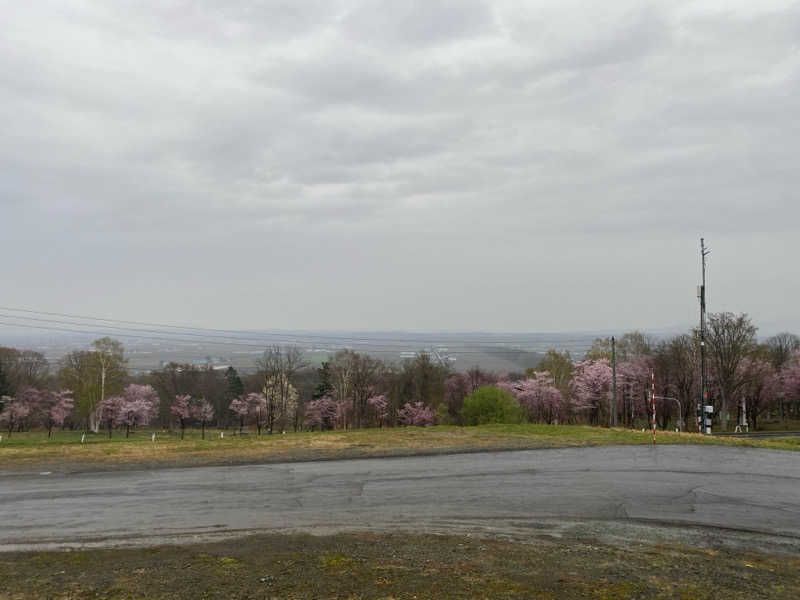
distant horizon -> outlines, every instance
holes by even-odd
[[[198,331],[229,333],[233,336],[251,334],[295,336],[301,338],[306,334],[313,337],[322,337],[333,340],[340,336],[345,342],[359,335],[376,337],[396,335],[415,335],[428,337],[443,336],[451,336],[461,338],[468,336],[484,336],[520,338],[534,336],[559,336],[604,337],[619,336],[635,331],[658,337],[668,337],[688,332],[694,329],[695,324],[685,327],[677,325],[670,327],[634,328],[621,330],[613,329],[582,329],[554,331],[541,330],[535,331],[471,330],[360,329],[298,329],[252,328],[235,329],[172,325],[166,326],[153,323],[146,323],[152,327],[165,327],[159,333],[149,337],[145,334],[114,331],[114,327],[97,326],[97,331],[71,331],[45,326],[8,326],[0,325],[0,345],[5,337],[25,338],[48,337],[102,336],[148,340],[158,338],[159,334],[181,336],[181,331],[172,330],[176,328],[189,332]],[[792,327],[775,326],[774,322],[764,327],[755,322],[759,339],[785,332],[794,332]],[[313,340],[301,340],[301,343],[313,343]],[[478,343],[484,340],[466,340]],[[427,340],[407,340],[411,342]],[[179,343],[189,342],[174,340]]]

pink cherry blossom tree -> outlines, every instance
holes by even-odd
[[[268,401],[265,395],[257,393],[251,393],[239,396],[232,401],[229,408],[239,417],[240,423],[240,427],[239,432],[242,433],[246,422],[249,418],[256,425],[258,434],[260,435],[268,417],[268,412],[269,408]]]
[[[650,370],[651,366],[650,359],[646,357],[636,357],[617,364],[618,408],[626,410],[628,419],[632,424],[637,415],[641,415],[649,419],[649,410]]]
[[[434,424],[435,416],[433,409],[422,402],[406,403],[398,412],[398,418],[401,423],[408,426],[429,426]]]
[[[43,426],[47,429],[49,439],[51,436],[53,427],[56,426],[62,427],[64,423],[71,413],[74,406],[74,401],[71,390],[62,390],[57,392],[51,391],[41,391],[39,409],[38,409]]]
[[[745,412],[739,416],[742,421],[745,415],[749,423],[756,429],[759,417],[770,407],[778,395],[781,388],[781,379],[770,361],[749,357],[744,359],[740,365],[741,373],[744,384],[739,391],[740,399],[739,410]]]
[[[268,402],[265,394],[251,393],[246,396],[247,407],[249,415],[256,425],[257,429],[257,434],[260,435],[268,417]]]
[[[155,417],[158,403],[158,396],[154,388],[148,385],[130,384],[125,388],[116,418],[116,425],[126,427],[126,438],[130,436],[130,429],[139,426],[146,426]]]
[[[461,416],[464,400],[468,394],[473,391],[473,386],[470,377],[465,373],[453,373],[446,378],[445,383],[444,399],[449,418],[453,421],[459,423],[461,422]]]
[[[608,359],[582,361],[576,365],[571,385],[572,391],[572,409],[576,411],[588,411],[590,415],[590,421],[595,424],[599,422],[600,414],[608,400],[612,382],[612,370]]]
[[[15,427],[18,427],[31,412],[31,408],[24,403],[21,399],[17,399],[7,396],[3,396],[3,410],[0,414],[0,424],[4,424],[7,428],[8,436],[10,438]]]
[[[99,423],[107,426],[109,439],[111,439],[114,425],[118,423],[121,408],[124,402],[124,397],[120,396],[108,396],[98,403],[97,412]]]
[[[181,430],[181,440],[183,440],[186,425],[192,417],[192,399],[190,395],[179,395],[175,395],[175,399],[170,407],[170,413],[174,416],[178,418]]]
[[[17,400],[29,410],[25,417],[18,419],[16,426],[18,431],[22,430],[26,425],[32,422],[44,423],[48,396],[46,391],[41,391],[33,387],[29,386],[24,388],[18,393]]]
[[[204,398],[193,405],[192,409],[194,418],[201,422],[201,439],[204,439],[204,432],[206,423],[210,422],[214,417],[214,410],[210,403]]]
[[[533,372],[532,377],[515,381],[504,381],[497,384],[497,386],[511,393],[525,412],[528,420],[535,422],[545,422],[549,424],[566,421],[568,417],[567,404],[562,394],[555,386],[549,371]]]
[[[336,405],[336,416],[335,421],[342,429],[347,429],[348,423],[353,423],[352,414],[353,407],[350,401],[336,397],[335,399]]]
[[[777,393],[781,400],[780,407],[781,419],[785,421],[787,405],[796,405],[800,404],[800,355],[795,354],[792,360],[782,368],[779,374],[779,383],[780,387]]]
[[[384,394],[377,394],[367,398],[367,404],[379,427],[383,427],[389,415],[389,402],[388,397]]]
[[[310,428],[318,427],[322,430],[327,429],[332,429],[335,425],[338,408],[336,401],[330,395],[325,396],[311,401],[306,405],[305,414],[305,424]]]
[[[244,428],[245,422],[249,412],[249,407],[247,397],[243,395],[240,395],[233,399],[229,407],[229,409],[239,417],[239,433],[241,434]]]

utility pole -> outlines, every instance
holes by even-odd
[[[613,335],[611,339],[612,353],[612,396],[611,417],[610,422],[612,427],[617,427],[617,392],[616,369],[615,337]]]
[[[701,360],[700,371],[700,402],[697,407],[698,429],[701,433],[711,434],[711,417],[706,415],[706,408],[708,401],[706,374],[705,342],[706,336],[706,257],[711,251],[705,247],[704,238],[701,238],[701,255],[702,283],[698,290],[698,297],[700,301],[700,355]]]

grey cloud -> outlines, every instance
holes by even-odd
[[[76,289],[103,289],[104,274],[115,268],[163,289],[164,312],[180,310],[179,280],[189,293],[222,269],[230,296],[209,295],[196,313],[210,326],[273,326],[271,310],[285,327],[382,328],[424,323],[434,329],[530,329],[631,326],[661,314],[651,326],[672,325],[693,310],[694,298],[677,294],[669,278],[693,278],[697,236],[717,237],[730,262],[752,244],[772,256],[799,250],[793,228],[800,218],[797,169],[800,71],[796,48],[800,9],[793,3],[719,11],[712,3],[554,2],[261,2],[223,3],[17,4],[0,7],[0,103],[0,237],[5,245],[39,249],[10,266],[16,305],[44,306],[41,282],[71,271]],[[727,267],[733,306],[773,320],[785,317],[733,281],[762,275],[746,260],[741,271]],[[635,276],[653,263],[665,270],[647,302],[615,317],[614,304],[639,292]],[[158,302],[113,293],[117,314],[160,319]],[[459,303],[459,311],[423,314],[415,296]],[[264,300],[243,301],[238,323],[221,323],[218,315],[241,297],[237,289]],[[73,312],[108,313],[97,299],[71,298]],[[272,302],[269,281],[286,280],[287,297]],[[387,304],[363,320],[363,299]],[[332,296],[329,303],[308,300],[323,289]],[[558,297],[570,297],[571,312],[559,312]],[[492,309],[496,297],[509,295],[505,310]],[[617,283],[607,298],[603,278]],[[791,280],[782,293],[800,292]]]
[[[466,38],[490,33],[494,27],[492,10],[485,0],[409,0],[401,3],[390,0],[374,0],[356,4],[342,21],[343,32],[357,40],[379,45],[390,43],[419,47],[451,42]]]

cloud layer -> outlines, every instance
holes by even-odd
[[[604,3],[428,0],[417,2],[298,1],[130,2],[0,2],[0,232],[10,304],[217,326],[348,329],[560,330],[673,326],[694,323],[698,238],[704,234],[713,244],[709,308],[751,312],[761,322],[800,324],[791,308],[800,291],[793,263],[798,250],[800,124],[800,5],[794,2],[610,2]]]

